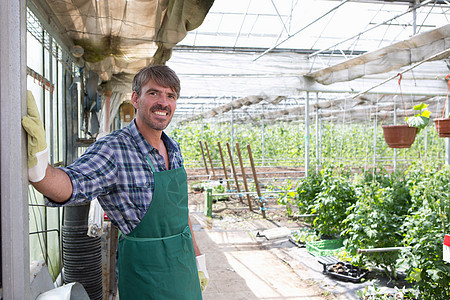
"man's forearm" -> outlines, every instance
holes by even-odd
[[[71,181],[68,175],[63,171],[57,168],[48,165],[46,171],[45,177],[41,181],[37,182],[30,182],[38,191],[53,201],[61,203],[67,201],[71,197],[73,189]]]

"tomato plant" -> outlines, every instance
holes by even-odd
[[[450,229],[450,169],[447,165],[437,172],[430,168],[424,169],[422,180],[415,180],[411,190],[412,198],[414,205],[403,227],[405,234],[404,242],[412,248],[401,261],[407,268],[408,279],[416,283],[423,299],[450,299],[450,264],[442,260],[442,243],[445,233],[448,233]]]
[[[314,203],[311,207],[311,213],[316,213],[319,215],[314,219],[313,224],[318,232],[322,235],[338,236],[345,228],[344,227],[343,221],[347,216],[347,208],[351,206],[356,200],[355,192],[349,179],[350,177],[348,173],[333,174],[333,169],[324,169],[322,174],[323,178],[321,191],[318,193]]]
[[[363,266],[370,264],[382,267],[391,278],[396,278],[396,269],[399,252],[379,252],[367,254],[357,254],[357,249],[362,249],[396,247],[402,246],[403,233],[400,229],[406,215],[410,206],[410,198],[409,190],[405,184],[403,179],[396,173],[386,176],[368,176],[366,179],[373,177],[373,181],[363,181],[361,185],[355,188],[357,199],[356,203],[349,208],[349,214],[344,221],[347,227],[342,234],[346,239],[345,243],[346,249],[354,257],[353,260],[357,265]]]

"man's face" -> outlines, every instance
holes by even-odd
[[[169,125],[176,107],[177,94],[169,88],[168,88],[157,85],[154,81],[150,80],[141,88],[141,94],[140,96],[134,91],[131,97],[133,105],[137,110],[137,121],[143,123],[143,125],[155,130],[162,131]]]

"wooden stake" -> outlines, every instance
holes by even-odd
[[[245,190],[247,194],[246,194],[249,207],[249,211],[253,211],[250,196],[248,193],[249,192],[247,183],[245,171],[242,159],[240,150],[239,143],[236,143],[236,149],[238,156],[240,164],[242,174]]]
[[[237,191],[239,194],[240,203],[241,202],[243,202],[242,197],[240,194],[240,189],[236,172],[234,164],[230,147],[229,143],[226,143],[227,148],[230,160],[231,167],[235,182]]]
[[[266,218],[265,212],[265,208],[264,204],[262,200],[261,193],[257,177],[256,171],[253,159],[251,150],[250,145],[247,145],[247,148],[251,165],[253,175],[256,189],[259,200],[260,205],[263,218]]]
[[[205,169],[206,171],[206,173],[209,177],[209,172],[207,164],[204,153],[203,146],[202,142],[200,140],[199,143],[200,147],[203,160]]]
[[[205,142],[205,146],[207,154],[208,157],[210,162],[211,168],[213,175],[213,179],[215,180],[217,179],[215,174],[215,170],[214,169],[213,164],[209,150],[207,142]]]
[[[223,155],[220,142],[216,143],[218,144],[219,151],[224,172],[224,176],[226,181],[227,187],[227,191],[230,191],[230,184],[229,184],[227,172]]]

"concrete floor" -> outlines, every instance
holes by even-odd
[[[197,243],[202,252],[206,255],[207,268],[210,278],[210,282],[203,294],[205,300],[272,299],[334,299],[329,296],[325,296],[326,292],[318,287],[314,282],[301,279],[289,264],[285,263],[269,249],[256,240],[250,231],[243,229],[225,229],[214,226],[214,220],[204,217],[202,213],[191,213],[191,218]]]
[[[210,276],[210,282],[203,294],[205,300],[269,299],[318,299],[359,300],[356,292],[379,280],[367,280],[361,283],[346,282],[335,279],[323,274],[323,266],[318,262],[318,258],[313,256],[303,248],[299,248],[289,241],[287,237],[269,240],[263,237],[257,237],[257,233],[267,229],[276,228],[280,225],[269,218],[265,219],[258,217],[241,217],[214,214],[220,210],[213,208],[213,218],[209,218],[204,215],[203,200],[190,194],[190,214],[194,233],[198,245],[202,253],[206,254],[207,269]],[[294,230],[299,229],[294,222],[292,225],[287,225],[289,229]]]

